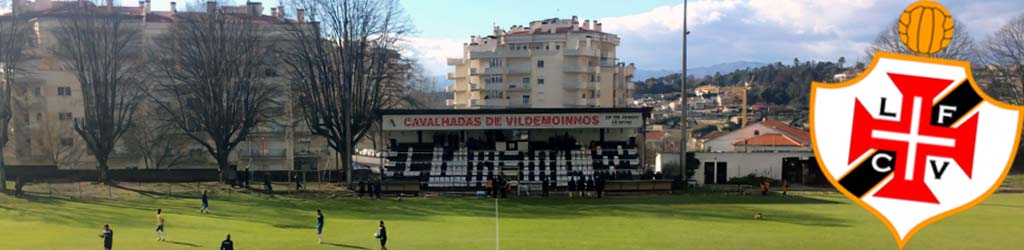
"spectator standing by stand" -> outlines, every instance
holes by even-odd
[[[366,188],[367,184],[365,180],[363,179],[361,179],[358,184],[358,189],[357,187],[358,194],[358,198],[361,199],[366,193]]]
[[[263,182],[264,180],[264,187],[268,194],[273,192],[272,184],[271,180],[271,176],[269,172],[266,172],[264,175]]]
[[[568,182],[569,197],[574,197],[577,189],[576,184],[575,177],[569,177],[570,179]]]

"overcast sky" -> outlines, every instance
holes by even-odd
[[[864,60],[864,48],[914,0],[691,0],[689,4],[689,65],[694,67],[737,61],[773,62],[778,61],[789,62],[795,57],[805,60],[834,60],[843,55],[849,61]],[[616,1],[586,0],[403,0],[402,4],[416,27],[417,33],[407,39],[405,54],[417,58],[431,73],[442,74],[452,69],[445,65],[445,57],[460,57],[463,43],[472,35],[489,35],[493,24],[506,28],[512,25],[527,25],[530,21],[554,17],[567,18],[576,15],[583,19],[597,19],[604,23],[605,31],[617,34],[622,38],[617,56],[623,61],[636,63],[641,70],[679,70],[681,62],[682,1],[646,0]],[[955,18],[964,22],[972,36],[980,41],[1014,17],[1024,14],[1024,0],[940,0],[952,13]],[[168,10],[170,0],[153,0],[153,10]],[[264,6],[277,6],[277,0],[266,0]],[[123,5],[136,6],[138,1],[121,1]]]

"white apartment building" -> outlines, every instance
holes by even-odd
[[[632,63],[627,65],[616,58],[616,48],[619,44],[619,36],[602,32],[602,23],[595,21],[586,20],[581,23],[575,15],[570,19],[550,19],[533,21],[527,26],[512,26],[508,31],[495,26],[492,36],[471,36],[470,42],[464,44],[463,58],[448,58],[447,64],[454,67],[454,72],[450,72],[447,77],[455,82],[447,90],[453,94],[446,104],[456,109],[606,107],[627,107],[631,105],[632,87],[630,83],[635,68]]]

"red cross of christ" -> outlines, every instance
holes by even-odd
[[[932,108],[937,101],[935,97],[953,84],[952,80],[930,78],[889,73],[889,76],[902,95],[902,103],[896,107],[885,107],[886,105],[893,106],[897,103],[883,103],[881,111],[900,109],[898,121],[875,119],[864,107],[861,99],[857,99],[854,110],[853,128],[848,162],[852,164],[871,150],[883,150],[895,153],[892,164],[892,178],[873,195],[880,197],[939,204],[938,200],[925,182],[925,173],[930,170],[937,171],[938,167],[943,167],[943,161],[928,161],[927,156],[950,158],[971,178],[978,118],[977,114],[965,114],[967,120],[949,127],[933,125],[930,121],[933,115]],[[969,109],[973,107],[956,107]]]

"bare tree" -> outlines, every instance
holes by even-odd
[[[119,139],[123,136],[130,126],[135,109],[143,97],[141,89],[143,82],[139,45],[141,31],[136,25],[127,23],[125,17],[116,12],[111,13],[87,6],[63,18],[54,33],[57,43],[55,53],[65,60],[66,66],[71,69],[80,84],[83,100],[84,116],[75,118],[74,129],[82,138],[87,147],[97,161],[100,182],[109,183],[107,172],[109,168],[108,161]]]
[[[10,12],[0,16],[0,191],[6,191],[6,164],[2,153],[9,139],[10,121],[13,115],[11,106],[12,98],[12,93],[15,77],[19,72],[17,66],[22,59],[26,44],[29,43],[28,24],[22,14],[21,6],[13,5],[11,1],[5,0],[0,0],[0,10],[10,6]]]
[[[52,119],[48,118],[44,120],[45,129],[42,140],[43,151],[48,160],[58,167],[65,168],[78,168],[87,150],[82,137],[78,135],[70,121],[55,121]]]
[[[348,180],[351,180],[353,145],[366,134],[378,119],[380,109],[386,102],[385,97],[387,82],[393,77],[401,74],[394,74],[398,66],[397,42],[410,32],[411,27],[398,2],[394,0],[298,0],[295,4],[297,9],[304,9],[306,15],[301,17],[312,22],[312,27],[298,21],[291,29],[291,43],[285,53],[284,60],[289,65],[293,89],[303,110],[305,120],[312,133],[326,138],[330,147],[342,155],[342,162]]]
[[[178,128],[170,121],[166,119],[167,115],[164,110],[154,107],[148,107],[144,104],[128,132],[126,135],[126,141],[127,151],[133,156],[143,160],[144,168],[151,169],[170,168],[184,161],[187,156],[186,144],[189,139],[182,137]]]
[[[974,40],[970,34],[967,25],[957,20],[954,24],[954,35],[948,47],[938,53],[930,56],[932,57],[972,61],[976,61],[979,57]],[[898,26],[900,20],[896,20],[891,25],[881,32],[872,44],[866,50],[868,58],[874,58],[874,51],[883,51],[895,53],[910,54],[915,54],[911,51],[901,42]]]
[[[187,136],[200,145],[216,160],[222,175],[230,166],[230,155],[239,143],[245,140],[252,130],[262,123],[269,121],[279,107],[275,107],[278,89],[267,81],[266,70],[272,57],[273,42],[263,35],[264,28],[253,22],[253,18],[214,13],[177,16],[178,20],[162,40],[154,57],[159,64],[157,73],[163,80],[159,81],[157,94],[151,96],[156,104],[167,113],[167,117]]]
[[[984,44],[986,65],[985,70],[990,71],[987,78],[991,80],[989,88],[992,93],[1000,99],[1014,104],[1024,104],[1024,85],[1021,84],[1024,79],[1024,15],[1011,20],[1005,25],[989,37]]]

